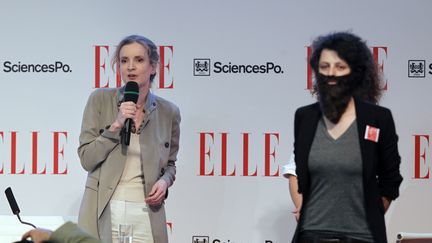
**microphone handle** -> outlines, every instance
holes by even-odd
[[[22,224],[25,224],[31,226],[36,229],[37,227],[36,226],[32,224],[21,220],[20,216],[18,213],[17,216],[19,220]]]
[[[131,118],[127,118],[125,122],[123,134],[123,140],[124,144],[128,146],[130,144],[130,140],[132,127],[132,122],[133,122]]]
[[[19,214],[20,212],[20,210],[14,196],[11,188],[9,186],[5,191],[6,196],[12,210],[13,214],[15,214],[21,223],[24,224],[31,226],[34,228],[36,228],[36,226],[30,223],[22,221]]]

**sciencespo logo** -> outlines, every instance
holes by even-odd
[[[236,64],[231,62],[225,63],[218,61],[214,62],[212,67],[212,62],[210,58],[195,58],[193,62],[193,72],[194,76],[210,76],[212,72],[216,74],[224,73],[225,74],[280,74],[284,73],[282,66],[270,61],[266,62],[262,64]]]
[[[229,239],[221,240],[223,239],[216,239],[218,238],[211,239],[210,236],[207,236],[202,235],[198,236],[192,236],[192,243],[239,243],[241,242],[231,240]],[[265,240],[264,243],[273,243],[273,241],[271,240]]]
[[[67,73],[72,72],[71,66],[61,61],[55,61],[51,63],[23,63],[20,61],[16,62],[8,61],[4,61],[3,64],[3,72],[8,73],[55,73],[60,72]]]

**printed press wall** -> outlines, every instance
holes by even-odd
[[[399,138],[399,148],[402,159],[401,169],[404,179],[400,189],[400,198],[392,204],[386,215],[389,240],[394,242],[397,231],[431,232],[432,226],[432,174],[432,111],[431,106],[432,74],[432,38],[428,26],[432,19],[430,1],[344,1],[340,0],[318,1],[145,1],[129,0],[119,1],[2,1],[0,9],[1,42],[0,49],[1,116],[0,123],[0,190],[12,187],[24,216],[77,216],[86,177],[76,152],[83,110],[90,92],[102,87],[116,87],[122,84],[109,64],[116,45],[125,35],[136,34],[147,36],[159,46],[161,62],[152,90],[156,94],[174,102],[181,109],[181,141],[177,164],[178,174],[166,203],[170,242],[177,243],[207,241],[230,243],[281,243],[290,240],[297,224],[291,213],[293,206],[289,196],[287,180],[281,175],[281,169],[292,153],[294,111],[299,107],[315,101],[310,92],[312,78],[307,63],[311,41],[317,36],[339,30],[349,30],[366,39],[385,77],[384,96],[380,103],[392,110]],[[10,215],[11,211],[4,196],[0,196],[0,215]]]

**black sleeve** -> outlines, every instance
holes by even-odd
[[[381,134],[379,134],[379,150],[378,154],[379,158],[378,167],[378,179],[379,187],[381,195],[394,200],[399,196],[399,187],[403,179],[400,173],[400,168],[401,158],[398,151],[398,135],[397,137],[394,121],[390,110],[386,109],[382,118],[382,125],[379,126],[382,128]]]

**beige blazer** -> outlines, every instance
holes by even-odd
[[[123,98],[124,87],[119,89],[98,89],[91,94],[85,108],[79,140],[78,152],[82,166],[88,173],[84,194],[81,204],[78,221],[79,226],[83,228],[96,237],[107,243],[111,243],[111,214],[109,204],[111,198],[118,184],[125,164],[127,147],[120,142],[120,132],[112,133],[107,128],[117,117],[119,103]],[[172,185],[175,179],[176,169],[175,163],[179,147],[180,124],[180,113],[178,107],[168,101],[156,96],[149,92],[146,102],[145,111],[144,127],[140,135],[141,158],[144,177],[144,193],[146,197],[157,180],[161,178],[167,182],[168,186]],[[149,213],[153,236],[155,243],[168,243],[165,212],[163,204],[149,207]]]

